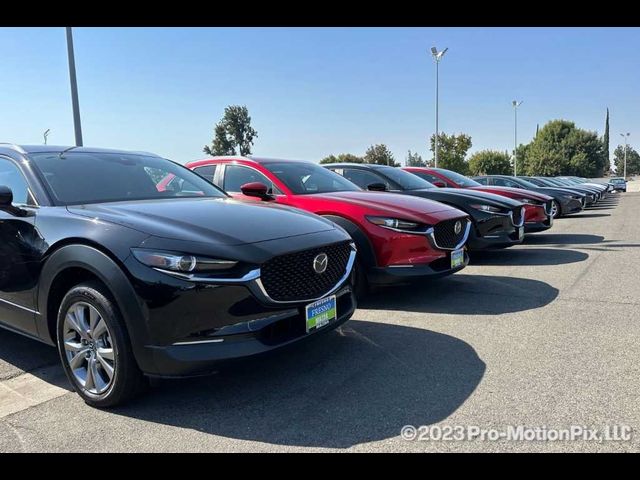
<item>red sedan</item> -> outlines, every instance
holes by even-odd
[[[465,244],[469,234],[471,224],[466,213],[440,203],[420,198],[401,195],[364,191],[341,176],[311,162],[239,157],[219,157],[190,163],[186,166],[216,184],[234,197],[247,200],[270,201],[320,214],[341,226],[353,237],[358,249],[357,272],[365,272],[356,276],[357,289],[363,292],[368,284],[392,284],[422,277],[446,276],[462,269],[468,262]],[[169,182],[164,188],[172,188]]]
[[[466,188],[496,194],[515,199],[525,204],[525,233],[541,232],[552,227],[553,217],[551,213],[553,198],[543,194],[515,188],[483,185],[468,177],[446,169],[422,167],[403,167],[403,169],[416,175],[430,182],[438,187],[459,188]]]

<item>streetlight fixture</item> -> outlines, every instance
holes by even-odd
[[[47,139],[49,135],[50,131],[50,129],[47,129],[43,134],[44,140],[44,144],[47,145]]]
[[[435,167],[438,167],[439,134],[439,64],[441,60],[445,54],[448,50],[448,47],[439,52],[435,46],[431,48],[431,52],[436,64],[436,83],[435,96],[436,100],[435,105],[435,140],[434,145],[435,163]]]
[[[517,145],[518,147],[517,140],[517,110],[519,106],[524,102],[520,101],[513,100],[512,105],[514,109],[514,176],[517,176]]]
[[[622,134],[621,132],[620,134],[624,139],[625,143],[624,158],[624,173],[623,177],[626,181],[627,173],[627,156],[628,142],[628,138],[630,135],[630,133]]]
[[[68,57],[70,79],[73,113],[75,137],[76,146],[83,146],[79,106],[76,73],[72,31],[71,27],[66,27],[66,33]]]

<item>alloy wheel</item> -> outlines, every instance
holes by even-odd
[[[71,371],[76,381],[88,394],[101,395],[107,391],[114,381],[115,369],[115,349],[107,323],[95,307],[85,302],[76,302],[70,306],[66,313],[63,328],[65,356]]]

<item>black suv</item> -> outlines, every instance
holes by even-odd
[[[274,205],[239,202],[185,167],[151,154],[79,147],[0,145],[0,325],[57,347],[66,373],[75,390],[92,406],[107,407],[126,401],[143,387],[146,376],[178,377],[211,372],[220,361],[259,354],[336,327],[350,318],[356,305],[351,286],[355,249],[349,236],[332,222],[296,209]],[[168,177],[174,178],[169,189],[160,182]]]

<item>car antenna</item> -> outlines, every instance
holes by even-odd
[[[61,152],[60,151],[59,158],[62,159],[65,157],[63,155],[73,149],[78,148],[78,146],[73,146],[66,149]]]

